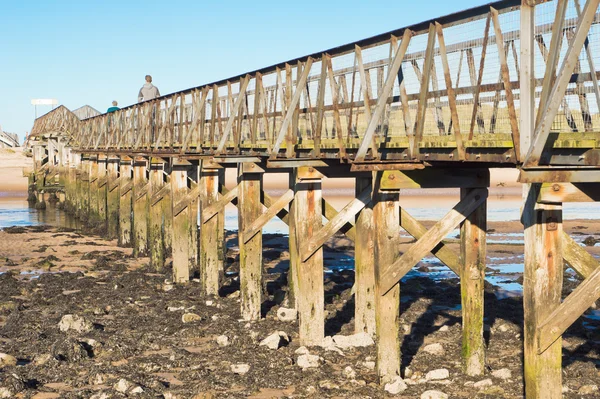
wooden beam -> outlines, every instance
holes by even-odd
[[[189,237],[190,223],[190,219],[187,213],[183,212],[176,213],[173,211],[172,216],[173,220],[172,224],[173,228],[172,247],[173,269],[173,281],[176,283],[187,283],[190,277],[189,262],[189,254],[191,250],[189,247],[190,242]],[[171,191],[172,209],[179,202],[181,197],[185,196],[188,192],[187,177],[188,172],[185,166],[174,165],[171,174]]]
[[[238,186],[236,185],[235,187],[228,191],[224,194],[215,202],[202,208],[201,219],[202,223],[209,221],[213,217],[223,210],[227,205],[238,197]]]
[[[600,183],[546,183],[542,184],[538,198],[538,202],[545,203],[585,202],[596,202],[600,201]]]
[[[355,333],[366,333],[374,337],[376,334],[376,316],[375,312],[376,304],[376,293],[375,260],[373,251],[374,243],[375,225],[374,227],[372,201],[361,210],[356,219],[355,229],[353,226],[352,232],[359,232],[355,237],[355,295],[354,299],[355,307],[355,315],[354,319],[355,329]],[[373,177],[356,177],[355,193],[358,197],[367,187],[372,187]]]
[[[244,242],[248,242],[251,238],[261,230],[265,224],[269,222],[272,218],[279,214],[294,198],[294,190],[287,190],[281,197],[271,204],[265,212],[264,212],[249,225],[243,232],[242,236]]]
[[[200,267],[201,291],[204,295],[211,295],[218,296],[219,286],[219,280],[223,273],[223,247],[220,216],[201,219],[200,234],[200,259],[199,263]],[[203,164],[198,185],[200,189],[201,207],[203,211],[219,201],[218,195],[220,186],[219,169],[206,169]],[[222,202],[223,206],[219,208],[218,213],[230,201]]]
[[[422,73],[420,91],[417,111],[416,122],[414,147],[411,150],[414,158],[418,158],[418,147],[423,136],[426,117],[427,101],[429,90],[430,77],[434,58],[434,50],[436,34],[436,29],[434,24],[430,24],[428,38],[427,50]]]
[[[424,235],[414,244],[396,261],[392,264],[383,265],[382,269],[380,286],[383,294],[387,294],[400,280],[403,276],[421,260],[426,255],[432,251],[435,246],[472,213],[478,207],[486,201],[488,194],[486,189],[479,188],[473,190],[467,195],[449,212],[439,221]]]
[[[187,208],[192,202],[196,201],[200,193],[200,188],[201,187],[197,186],[190,190],[184,195],[179,194],[180,197],[182,197],[178,202],[174,204],[173,209],[173,215],[176,216]]]
[[[381,180],[381,189],[427,188],[487,187],[489,184],[489,169],[479,169],[445,168],[441,169],[435,168],[424,168],[426,169],[406,170],[402,171],[394,170],[389,170],[384,172]]]
[[[234,122],[240,107],[244,99],[244,95],[251,79],[250,75],[246,75],[245,77],[240,80],[240,88],[236,99],[230,112],[225,129],[222,134],[219,144],[216,150],[217,155],[221,154],[225,148],[226,143],[229,136],[232,130]],[[240,145],[237,142],[236,145]]]
[[[599,266],[598,260],[595,258],[588,252],[584,249],[571,237],[565,232],[563,232],[562,243],[563,257],[570,267],[578,273],[581,277],[586,278],[590,276]]]
[[[521,169],[518,180],[521,183],[595,183],[600,182],[600,169],[593,168],[585,169],[567,169],[549,168],[536,170],[528,169]]]
[[[487,50],[491,18],[491,13],[488,13],[484,30],[484,35],[482,47],[482,51],[479,70],[479,73],[473,96],[474,98],[473,109],[469,133],[469,140],[472,140],[474,133],[474,128],[476,119],[478,124],[480,133],[485,129],[482,114],[481,105],[479,101],[480,91],[483,78],[483,72]],[[467,58],[471,73],[472,84],[474,80],[474,62],[472,49],[468,49]]]
[[[155,205],[163,199],[169,193],[171,189],[170,185],[163,185],[153,192],[153,193],[150,200],[150,205],[153,206]]]

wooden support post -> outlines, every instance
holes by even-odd
[[[300,345],[318,345],[322,343],[324,338],[324,298],[323,251],[321,247],[309,258],[303,262],[300,255],[296,260],[298,283],[296,293],[296,301],[298,306]],[[296,248],[300,248],[305,240],[310,240],[314,234],[322,228],[322,213],[321,206],[322,188],[321,175],[312,168],[302,166],[298,171],[295,187],[294,212]]]
[[[79,195],[81,199],[81,203],[80,208],[79,217],[82,222],[87,222],[89,215],[89,206],[90,202],[89,197],[90,193],[89,186],[90,186],[89,182],[90,176],[89,178],[90,161],[87,157],[83,159],[81,165],[81,170],[79,191]]]
[[[382,267],[394,263],[398,257],[399,231],[400,222],[399,195],[399,190],[384,191],[380,189],[381,172],[377,172],[373,197],[373,225],[377,227],[374,230],[374,249],[376,284],[375,294],[376,298],[375,304],[377,355],[377,371],[382,383],[400,374],[400,347],[399,336],[400,284],[395,284],[388,292],[382,285]]]
[[[562,367],[561,362],[562,338],[557,339],[544,353],[539,354],[540,332],[539,327],[554,310],[560,305],[564,264],[562,252],[563,235],[562,218],[562,204],[558,205],[536,204],[537,193],[539,189],[539,184],[532,184],[523,211],[525,250],[524,281],[524,358],[526,398],[562,398]]]
[[[198,227],[199,207],[199,200],[198,195],[193,195],[189,204],[187,207],[187,211],[189,219],[189,266],[190,270],[198,270],[199,260],[199,226]],[[193,193],[198,193],[198,186],[200,179],[200,169],[198,163],[192,163],[188,171],[189,186]]]
[[[98,180],[98,157],[95,155],[90,157],[89,164],[89,186],[88,191],[89,199],[88,224],[92,226],[99,222],[99,203]]]
[[[289,234],[288,245],[290,256],[288,273],[287,277],[288,287],[287,306],[298,309],[297,293],[298,287],[298,269],[299,247],[297,246],[296,229],[297,224],[296,219],[296,204],[296,192],[297,169],[293,169],[289,175],[289,188],[294,191],[294,199],[290,202],[289,209],[288,218]]]
[[[189,214],[184,210],[178,213],[172,212],[173,220],[172,224],[173,228],[172,245],[173,271],[173,281],[177,283],[187,283],[190,277],[189,262]],[[188,171],[189,163],[185,161],[175,161],[172,167],[171,174],[171,191],[172,209],[188,192]]]
[[[375,306],[376,301],[375,290],[375,266],[373,253],[374,237],[375,227],[373,223],[373,210],[371,204],[367,204],[360,212],[356,220],[355,229],[356,229],[355,250],[355,333],[365,332],[375,337],[376,329]],[[357,195],[372,184],[372,178],[358,177],[356,181],[355,191]]]
[[[118,179],[119,167],[119,158],[111,157],[107,161],[107,232],[108,238],[113,239],[118,238],[119,224],[119,204],[120,200]]]
[[[241,315],[244,320],[259,320],[261,316],[262,291],[262,230],[257,231],[247,242],[242,232],[260,216],[262,212],[261,196],[264,170],[255,164],[240,164],[238,168],[238,216],[239,227],[240,271]]]
[[[107,170],[107,155],[98,155],[97,163],[98,165],[97,174],[98,178],[96,186],[97,186],[98,219],[99,227],[106,231],[107,215]]]
[[[466,374],[472,376],[483,375],[485,366],[485,345],[483,337],[484,299],[484,285],[486,261],[486,202],[482,202],[461,225],[461,269],[460,273],[461,287],[461,301],[463,317],[462,334],[462,346],[463,364]],[[461,188],[461,198],[465,198],[472,189]]]
[[[201,220],[200,237],[200,276],[202,287],[202,291],[204,295],[218,295],[220,275],[223,269],[222,264],[222,257],[223,247],[219,243],[223,236],[220,233],[219,215],[217,214],[207,220]],[[201,171],[199,184],[200,188],[201,208],[203,209],[218,201],[219,185],[219,169],[213,168],[207,168],[203,166]]]
[[[133,199],[132,190],[133,183],[132,176],[132,159],[126,156],[120,158],[119,198],[119,245],[126,247],[131,246],[132,242],[132,197]]]
[[[165,196],[162,201],[163,213],[163,220],[164,224],[163,231],[164,236],[165,258],[172,253],[173,229],[173,214],[172,201],[171,184],[170,180],[171,176],[170,172],[172,166],[170,162],[162,165],[166,168],[163,171],[164,176],[165,184],[169,186],[169,190],[166,192]]]
[[[163,203],[164,199],[153,204],[150,200],[149,225],[150,265],[157,271],[162,271],[164,266],[165,258],[163,226],[163,210],[164,208]],[[163,173],[164,163],[159,159],[152,158],[150,165],[150,190],[151,195],[158,193],[164,185]]]
[[[149,206],[148,196],[147,159],[139,157],[135,159],[133,165],[133,227],[134,249],[133,254],[137,257],[148,256],[148,222]]]

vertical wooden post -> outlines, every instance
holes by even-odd
[[[155,204],[149,203],[150,210],[149,215],[149,236],[150,258],[150,264],[156,271],[162,271],[164,266],[165,256],[163,233],[163,204],[164,198]],[[164,186],[163,171],[163,160],[156,158],[151,158],[150,163],[150,188],[149,192],[151,196],[159,191]]]
[[[79,217],[82,222],[87,222],[89,215],[89,205],[90,203],[89,198],[90,192],[89,188],[90,184],[89,179],[90,160],[88,157],[84,156],[81,163],[81,176],[79,190],[78,189],[81,200],[81,203]]]
[[[98,155],[97,162],[98,166],[97,173],[98,177],[97,184],[98,221],[102,228],[106,229],[107,217],[107,181],[106,179],[107,175],[107,155]]]
[[[200,201],[197,195],[190,203],[187,209],[189,220],[189,268],[192,270],[198,270],[199,260],[199,238],[198,223],[199,209]],[[190,189],[196,190],[200,180],[200,168],[198,163],[192,163],[188,172],[188,176]]]
[[[163,230],[164,237],[165,257],[171,254],[172,250],[173,224],[173,212],[171,196],[171,191],[169,190],[161,202],[163,209],[163,221],[164,225]],[[170,172],[172,167],[171,162],[163,164],[165,177],[164,176],[165,184],[170,186],[171,184],[170,178],[171,176]]]
[[[226,207],[223,207],[217,215],[218,225],[217,229],[218,235],[218,239],[217,239],[219,262],[220,273],[224,274],[224,266],[225,266],[227,250],[225,236],[225,212]],[[220,192],[220,188],[225,186],[226,168],[218,169],[218,189]]]
[[[244,320],[259,320],[261,315],[262,265],[262,229],[252,237],[247,237],[243,235],[244,230],[262,214],[262,204],[261,199],[264,170],[254,163],[243,163],[238,166],[238,208],[240,263],[241,315]]]
[[[462,329],[462,352],[464,369],[467,375],[474,376],[483,374],[485,365],[485,345],[483,337],[484,299],[484,284],[486,261],[486,202],[484,202],[461,224],[461,269],[460,273],[461,289],[461,301],[463,318]],[[473,189],[461,188],[461,199],[467,196]]]
[[[298,283],[296,293],[296,300],[298,305],[300,345],[320,345],[324,338],[324,312],[323,251],[320,247],[305,263],[300,256],[296,259]],[[295,197],[294,201],[296,248],[301,248],[302,240],[310,240],[312,236],[322,228],[322,177],[313,167],[299,167],[295,187]]]
[[[88,216],[87,220],[89,225],[95,225],[99,220],[98,211],[99,205],[98,194],[98,156],[93,154],[90,158],[88,166],[89,166],[89,171],[88,176],[89,181],[88,188],[89,201]]]
[[[375,337],[376,330],[375,307],[376,298],[375,295],[375,265],[373,253],[374,239],[373,211],[372,204],[368,204],[359,214],[356,220],[355,261],[355,333],[365,332]],[[357,177],[356,182],[355,191],[357,195],[369,186],[372,182],[372,177]]]
[[[297,294],[298,286],[298,257],[299,259],[296,232],[296,221],[295,212],[296,195],[290,203],[288,217],[289,235],[288,241],[290,255],[289,266],[287,277],[288,289],[287,306],[298,310]],[[293,169],[289,175],[289,188],[295,191],[297,176],[297,169]]]
[[[147,173],[147,159],[138,156],[134,161],[133,168],[133,218],[134,256],[139,257],[148,255],[148,218],[149,210],[148,206],[149,202],[147,193],[149,189],[145,186],[148,184]]]
[[[107,159],[107,230],[108,238],[115,239],[119,237],[119,212],[120,192],[118,183],[119,173],[119,164],[120,158],[112,156]]]
[[[123,155],[120,160],[120,180],[119,195],[120,199],[119,204],[119,246],[127,247],[132,244],[132,210],[133,199],[132,191],[133,177],[132,158]]]
[[[218,243],[223,236],[219,233],[220,227],[218,215],[215,215],[207,220],[201,220],[200,237],[200,273],[203,295],[218,295],[220,274],[223,269],[221,262],[223,247]],[[201,169],[200,180],[200,188],[201,208],[203,209],[218,201],[219,179],[219,169],[215,168],[210,168],[203,164]]]
[[[400,285],[398,284],[384,295],[381,289],[380,271],[383,266],[393,263],[398,257],[399,232],[400,220],[399,197],[399,190],[383,191],[379,189],[379,183],[383,172],[377,172],[373,197],[373,223],[376,227],[374,237],[374,248],[376,283],[376,303],[377,371],[382,382],[386,382],[390,378],[400,375],[400,344],[398,334],[399,326]]]
[[[176,214],[175,209],[175,205],[184,198],[188,191],[188,175],[189,162],[181,160],[174,160],[171,172],[171,195],[173,214],[173,220],[172,224],[173,228],[172,243],[173,273],[173,281],[177,283],[187,283],[190,277],[189,262],[189,217],[188,213],[185,209]]]

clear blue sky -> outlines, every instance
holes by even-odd
[[[56,98],[71,110],[87,103],[103,113],[114,99],[123,107],[135,102],[145,74],[151,74],[162,95],[221,79],[444,15],[486,3],[482,0],[407,0],[381,1],[325,0],[282,1],[116,0],[26,0],[22,1],[3,1],[0,23],[0,123],[5,131],[17,133],[22,139],[33,123],[34,109],[30,102],[31,98]],[[46,106],[37,108],[39,114],[49,110]]]

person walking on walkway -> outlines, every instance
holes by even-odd
[[[139,92],[138,97],[138,102],[141,102],[151,100],[160,96],[160,93],[158,88],[152,84],[152,78],[149,74],[145,76],[146,83],[142,87]]]
[[[106,112],[109,113],[115,112],[116,111],[120,109],[118,106],[118,102],[116,101],[112,101],[112,106],[108,108]]]

